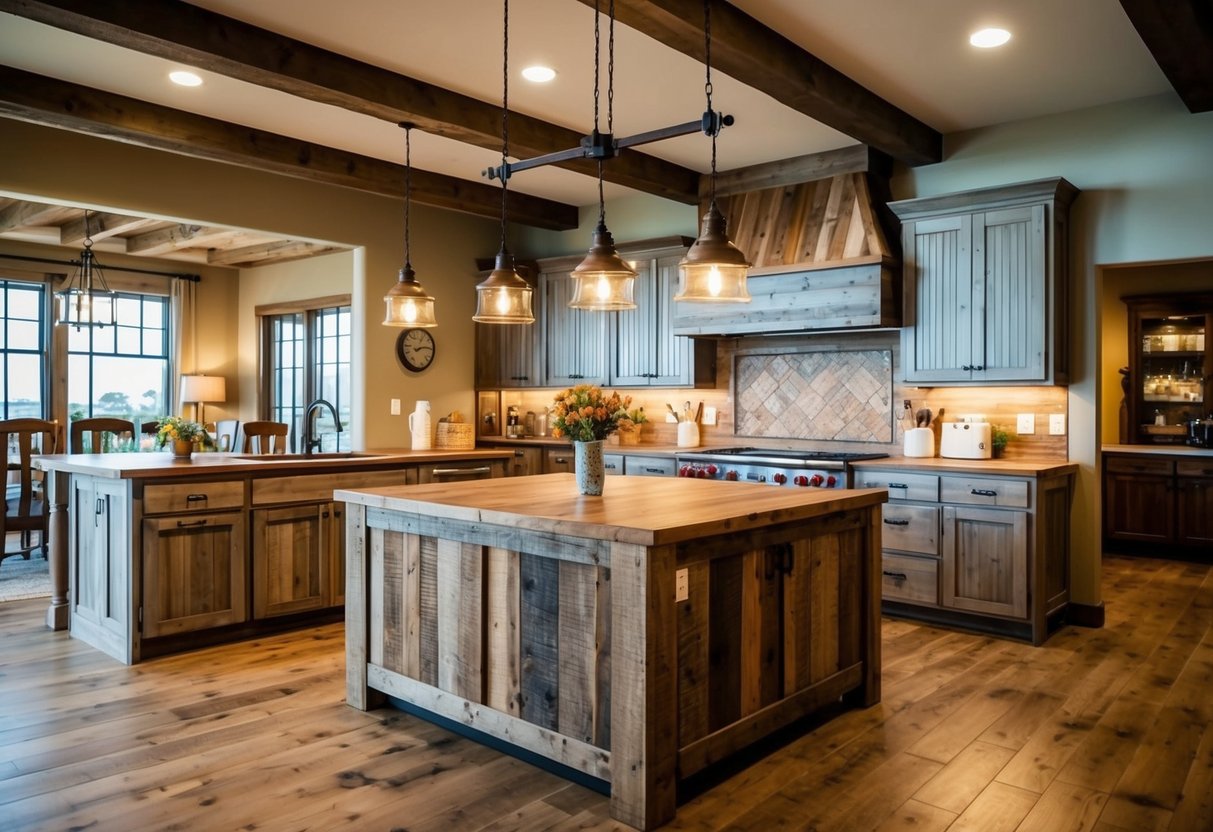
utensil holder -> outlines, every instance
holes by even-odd
[[[909,457],[933,457],[935,453],[934,433],[930,428],[921,427],[905,430],[904,435],[904,456]]]
[[[698,447],[700,443],[700,435],[698,423],[691,421],[683,421],[678,423],[677,428],[677,447],[688,448]]]

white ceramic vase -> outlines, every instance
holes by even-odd
[[[582,495],[593,496],[600,496],[603,492],[605,480],[605,473],[603,453],[604,440],[586,442],[574,442],[575,458],[575,476],[579,491]]]

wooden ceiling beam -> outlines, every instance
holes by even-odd
[[[942,161],[942,134],[865,88],[772,29],[723,0],[711,0],[713,68],[748,86],[762,91],[795,110],[912,166]],[[616,0],[616,20],[697,60],[704,61],[704,20],[702,0]],[[595,0],[578,0],[593,8]],[[727,109],[727,102],[717,101],[717,105]]]
[[[135,217],[103,212],[90,212],[88,217],[87,232],[93,241],[97,241],[128,232],[158,221],[142,217]],[[86,227],[85,218],[82,211],[81,216],[60,227],[60,245],[75,246],[82,244],[86,237]]]
[[[62,210],[62,206],[45,204],[34,202],[18,201],[0,210],[0,233],[4,233],[30,225],[36,224],[42,218],[55,212]]]
[[[269,243],[262,243],[238,248],[213,250],[208,253],[207,262],[211,265],[233,266],[239,264],[248,265],[261,262],[282,259],[295,259],[300,257],[311,256],[332,249],[323,244],[292,240],[282,240]]]
[[[0,0],[0,10],[130,49],[207,69],[233,78],[397,123],[408,120],[424,131],[488,149],[501,149],[501,106],[467,96],[266,30],[186,3],[157,0]],[[632,149],[603,166],[604,180],[688,204],[697,202],[698,172]],[[510,111],[511,156],[525,158],[577,147],[583,134],[527,115]],[[560,166],[597,177],[597,162],[576,159]]]
[[[1121,6],[1158,65],[1190,112],[1199,113],[1213,110],[1213,5],[1207,0],[1120,0]]]
[[[233,234],[233,229],[203,226],[194,224],[174,224],[165,228],[155,229],[127,237],[127,253],[148,256],[154,256],[177,250],[189,248],[208,248],[216,242]]]
[[[0,65],[0,115],[190,156],[228,163],[403,199],[405,166],[93,89]],[[412,196],[417,203],[493,218],[500,218],[500,187],[412,168]],[[566,230],[579,227],[578,207],[510,190],[507,215],[511,221],[545,229]]]

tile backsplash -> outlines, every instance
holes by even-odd
[[[831,349],[818,351],[739,354],[735,356],[734,372],[736,397],[734,422],[737,435],[756,438],[889,443],[895,440],[892,413],[893,389],[893,355],[891,350],[861,350],[841,351]]]

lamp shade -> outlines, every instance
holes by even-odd
[[[182,375],[181,380],[181,401],[186,402],[226,402],[225,378],[221,376],[195,375]]]
[[[573,296],[569,303],[570,308],[607,311],[635,309],[634,286],[637,273],[618,254],[612,236],[604,223],[600,222],[593,237],[593,244],[586,257],[572,272],[571,277],[575,282]]]
[[[477,286],[477,308],[473,320],[480,323],[503,324],[529,324],[534,322],[532,311],[532,287],[514,270],[511,256],[504,250],[497,254],[495,267],[486,280]]]
[[[398,281],[385,296],[386,312],[383,324],[387,326],[418,328],[428,328],[437,326],[434,309],[434,298],[428,295],[415,278],[412,268],[407,265],[399,271]]]
[[[680,291],[674,296],[674,301],[697,302],[750,302],[751,298],[746,285],[749,263],[744,253],[728,239],[725,219],[713,201],[703,218],[700,235],[680,263]]]

